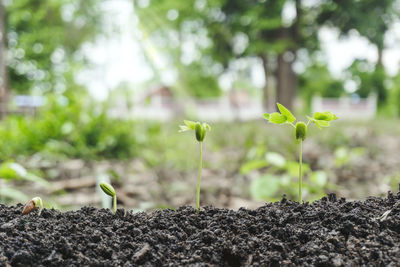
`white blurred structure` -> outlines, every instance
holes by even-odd
[[[376,114],[377,108],[377,98],[375,94],[371,94],[366,98],[355,98],[351,97],[331,98],[322,98],[319,96],[314,96],[312,100],[312,112],[330,111],[337,115],[341,120],[345,120],[358,119],[366,120],[374,118]]]
[[[252,98],[247,92],[235,91],[225,96],[218,98],[197,100],[190,98],[186,99],[178,98],[177,99],[172,96],[168,88],[162,87],[151,92],[145,96],[135,100],[131,109],[122,103],[109,111],[110,116],[138,119],[144,119],[164,121],[170,120],[174,118],[180,118],[188,115],[204,121],[223,121],[259,119],[264,112],[261,100]]]

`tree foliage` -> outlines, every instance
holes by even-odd
[[[84,42],[92,40],[99,32],[101,28],[101,13],[99,7],[101,1],[91,0],[16,0],[9,1],[6,7],[8,44],[10,85],[14,92],[27,93],[34,89],[40,93],[65,89],[67,83],[74,83],[71,73],[85,63],[85,58],[77,52]]]

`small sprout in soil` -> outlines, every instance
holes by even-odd
[[[23,209],[22,214],[23,215],[29,214],[29,213],[37,208],[39,208],[39,212],[38,215],[40,215],[42,211],[43,207],[43,203],[41,198],[39,197],[35,197],[26,203]]]
[[[299,142],[300,146],[299,153],[299,202],[302,203],[302,143],[306,138],[307,132],[307,128],[310,122],[315,123],[318,128],[325,127],[329,127],[331,121],[338,119],[336,115],[328,111],[322,112],[315,112],[312,117],[307,116],[308,122],[306,123],[299,121],[295,124],[296,119],[293,115],[289,110],[279,103],[277,103],[278,108],[280,112],[268,113],[263,114],[263,117],[270,122],[276,124],[288,124],[295,128],[295,139]]]
[[[203,142],[206,135],[206,131],[211,131],[211,127],[206,123],[195,122],[186,120],[183,121],[185,125],[181,125],[179,126],[180,128],[179,132],[184,132],[192,130],[195,131],[195,135],[196,139],[199,143],[200,154],[199,159],[199,163],[198,180],[197,184],[196,201],[196,209],[197,213],[199,212],[200,204],[200,186],[202,167],[202,142]]]
[[[102,189],[104,193],[112,197],[113,199],[113,210],[114,214],[116,213],[117,209],[117,199],[115,189],[109,184],[105,182],[101,182],[99,185],[101,189]]]

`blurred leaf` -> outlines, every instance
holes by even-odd
[[[18,201],[20,203],[24,203],[28,201],[29,199],[29,197],[24,193],[18,190],[14,189],[10,187],[3,187],[1,188],[0,189],[0,197],[4,197],[10,199]]]
[[[290,175],[293,177],[298,177],[299,173],[299,163],[294,161],[288,161],[286,164],[286,169],[289,175]],[[311,170],[308,164],[304,163],[302,165],[302,173],[303,175]]]
[[[278,192],[279,188],[279,177],[271,175],[264,175],[252,181],[251,184],[250,190],[252,198],[256,200],[267,200],[273,197]]]
[[[18,179],[34,182],[38,183],[44,186],[50,186],[50,183],[48,182],[44,179],[34,174],[29,172],[21,165],[17,163],[13,162],[5,162],[0,165],[0,178],[7,180]]]
[[[326,173],[327,172],[321,171],[315,171],[311,173],[310,179],[311,183],[320,187],[324,187],[327,183],[328,181],[328,177]]]
[[[5,162],[0,165],[0,178],[7,180],[18,179],[20,178],[20,176],[16,170],[12,167],[13,162]]]
[[[335,151],[334,153],[335,157],[335,164],[338,168],[339,167],[343,165],[348,163],[350,159],[350,157],[348,149],[344,147],[338,147]]]
[[[284,167],[286,163],[286,159],[281,155],[279,153],[273,152],[268,152],[265,157],[267,162],[268,163],[277,167],[282,168]]]
[[[254,160],[247,162],[242,165],[240,169],[240,173],[244,175],[245,175],[251,171],[254,170],[260,169],[265,167],[268,166],[268,162],[264,160]]]
[[[20,177],[24,180],[34,182],[42,185],[46,187],[52,186],[51,185],[51,184],[41,177],[36,175],[29,172],[25,175],[26,176]]]

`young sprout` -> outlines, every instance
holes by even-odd
[[[29,213],[37,208],[39,208],[39,212],[38,215],[40,215],[42,211],[43,207],[43,203],[41,198],[39,197],[34,197],[34,198],[27,202],[24,207],[22,213],[22,215],[25,215]]]
[[[101,189],[102,189],[104,193],[112,197],[113,199],[113,210],[114,214],[116,213],[117,209],[117,199],[115,189],[109,184],[105,182],[101,182],[99,185]]]
[[[295,124],[296,119],[290,111],[281,104],[277,103],[278,108],[280,112],[268,113],[263,114],[263,117],[270,122],[276,124],[288,124],[295,128],[295,137],[299,144],[299,202],[302,203],[302,144],[306,137],[307,132],[307,128],[310,122],[312,122],[316,124],[318,128],[325,127],[330,127],[330,122],[339,118],[336,115],[328,111],[322,112],[315,112],[312,118],[307,115],[308,122],[306,123],[299,121]]]
[[[199,149],[200,153],[199,160],[199,165],[198,178],[196,196],[196,209],[197,213],[199,213],[200,203],[200,186],[202,167],[202,142],[203,142],[206,135],[206,131],[211,131],[211,127],[206,123],[195,122],[186,120],[184,120],[185,125],[181,125],[179,126],[180,128],[179,132],[184,132],[192,130],[195,131],[195,135],[196,139],[199,143]]]

